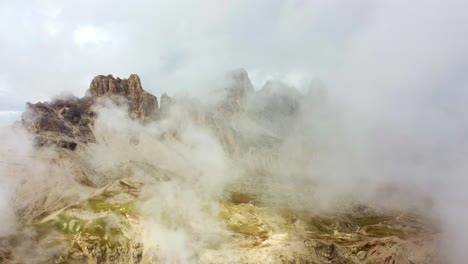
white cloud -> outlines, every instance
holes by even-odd
[[[111,40],[110,37],[104,30],[92,25],[87,25],[83,26],[80,26],[76,29],[74,30],[73,35],[74,41],[80,48],[84,49],[88,45],[95,45],[99,46],[102,45]]]
[[[0,110],[0,127],[4,127],[9,125],[11,124],[15,121],[20,119],[22,111],[4,110]]]
[[[81,81],[84,77],[110,73],[123,77],[133,73],[140,73],[145,88],[157,94],[184,89],[201,91],[216,74],[234,68],[245,67],[249,72],[253,71],[285,75],[301,72],[316,77],[328,78],[339,64],[351,34],[359,29],[371,14],[373,1],[363,0],[341,7],[340,1],[295,1],[291,0],[257,1],[191,1],[177,0],[169,2],[138,0],[129,5],[116,2],[110,5],[102,1],[83,0],[78,3],[52,0],[44,2],[31,0],[18,2],[2,2],[0,6],[1,48],[1,71],[7,74],[16,91],[26,101],[46,100],[65,89],[82,96],[86,88]]]

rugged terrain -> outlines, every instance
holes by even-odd
[[[30,104],[16,130],[28,130],[34,144],[33,157],[6,166],[14,175],[26,175],[17,185],[14,196],[15,215],[18,220],[17,230],[0,238],[0,262],[7,263],[292,263],[437,263],[438,227],[417,212],[377,207],[348,200],[333,210],[314,210],[314,201],[306,195],[316,184],[308,179],[308,152],[315,152],[305,144],[301,144],[304,153],[285,153],[292,161],[284,159],[285,146],[297,127],[295,120],[302,110],[309,110],[326,98],[322,92],[310,91],[302,94],[279,83],[269,82],[259,91],[255,91],[245,71],[239,70],[229,74],[229,83],[213,92],[218,96],[214,103],[204,104],[195,99],[161,96],[159,105],[156,97],[142,89],[139,76],[132,74],[127,80],[110,76],[95,76],[85,97],[56,98],[50,102]],[[33,178],[40,166],[41,181]]]

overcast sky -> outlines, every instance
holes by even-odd
[[[361,81],[370,74],[379,76],[385,82],[389,77],[388,71],[404,69],[420,78],[426,74],[432,74],[424,69],[418,72],[418,67],[438,63],[441,69],[434,67],[431,71],[439,72],[449,69],[464,69],[453,73],[456,78],[465,78],[467,47],[466,1],[394,1],[357,0],[349,1],[327,0],[216,0],[194,1],[189,0],[153,1],[148,0],[122,1],[82,0],[78,1],[44,0],[0,0],[0,124],[19,117],[26,101],[45,101],[65,90],[82,97],[94,75],[103,74],[126,77],[131,73],[139,73],[145,89],[159,96],[163,92],[173,93],[182,89],[200,92],[212,78],[224,71],[241,67],[246,68],[257,88],[268,78],[282,79],[299,86],[317,76],[326,82],[342,85],[344,81]],[[438,79],[443,83],[445,76]],[[387,67],[390,59],[391,67]]]

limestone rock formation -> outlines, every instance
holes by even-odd
[[[290,87],[283,83],[278,81],[267,81],[259,92],[257,96],[261,97],[257,100],[264,112],[267,116],[280,116],[291,115],[297,112],[301,95],[294,87]]]
[[[220,102],[218,106],[218,110],[229,117],[234,116],[243,110],[243,106],[248,96],[254,93],[253,86],[245,69],[237,69],[227,74],[227,84],[224,88],[226,95],[224,99]]]
[[[247,72],[245,69],[241,68],[228,73],[228,75],[232,81],[231,85],[227,87],[230,96],[245,96],[249,94],[254,92],[253,86],[251,82]]]
[[[172,100],[171,96],[170,98],[165,92],[163,95],[162,93],[161,100],[161,109],[169,106]]]
[[[143,90],[138,75],[133,74],[127,79],[114,78],[112,75],[105,76],[101,75],[95,77],[92,81],[86,96],[82,98],[71,96],[52,100],[52,102],[27,103],[27,110],[22,116],[22,123],[24,127],[35,135],[36,139],[37,145],[42,146],[52,145],[73,150],[81,143],[95,142],[95,140],[92,130],[94,120],[96,115],[92,107],[102,99],[108,97],[116,103],[128,103],[130,117],[145,122],[156,119],[158,110],[157,97]]]
[[[88,92],[93,96],[98,98],[108,96],[112,97],[119,96],[128,100],[129,108],[129,113],[132,118],[144,121],[148,121],[155,117],[155,115],[158,109],[158,105],[157,98],[153,95],[143,90],[139,76],[132,73],[128,79],[115,78],[111,75],[106,76],[100,75],[95,77],[92,81]]]
[[[26,112],[22,116],[22,123],[24,127],[35,135],[37,145],[41,146],[48,145],[54,145],[74,150],[78,143],[85,143],[95,141],[91,126],[95,115],[91,108],[94,99],[85,97],[81,99],[76,97],[69,97],[62,99],[56,99],[51,102],[39,103],[34,104],[28,103]]]
[[[168,115],[169,114],[172,102],[173,99],[170,97],[165,93],[163,93],[160,98],[160,104],[159,113],[160,117],[164,117]]]

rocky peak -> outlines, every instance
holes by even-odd
[[[115,78],[111,75],[103,76],[105,75],[99,75],[94,78],[91,83],[88,92],[91,95],[98,98],[107,96],[113,99],[116,97],[122,97],[128,100],[129,108],[129,113],[132,118],[147,121],[154,118],[158,109],[158,105],[157,98],[153,95],[143,90],[139,76],[135,74],[131,74],[128,79]]]
[[[164,107],[171,102],[172,98],[170,97],[165,93],[163,93],[160,100],[161,104],[161,108]]]
[[[280,81],[267,81],[262,88],[258,91],[257,96],[258,96],[257,100],[258,106],[263,112],[268,113],[267,116],[273,114],[273,116],[278,116],[289,115],[294,114],[299,106],[299,102],[302,96],[300,92],[293,86],[290,86]]]
[[[247,98],[254,93],[254,89],[247,72],[245,69],[241,68],[230,72],[226,74],[227,85],[223,89],[223,94],[225,94],[225,98],[218,105],[218,110],[226,116],[231,117],[243,111],[243,105]]]
[[[230,86],[229,88],[228,86],[229,95],[232,96],[240,96],[242,97],[254,91],[254,89],[247,72],[245,69],[241,68],[242,69],[237,69],[232,71],[228,73],[228,77],[232,82]]]
[[[92,106],[97,102],[103,98],[109,98],[117,103],[121,102],[122,98],[128,102],[130,117],[145,122],[153,120],[157,117],[158,107],[157,97],[143,90],[139,76],[133,73],[128,79],[115,78],[111,75],[98,75],[92,81],[86,96],[82,98],[71,96],[55,99],[50,102],[27,103],[27,110],[22,116],[22,125],[29,131],[35,135],[37,144],[41,146],[53,145],[74,150],[81,143],[93,142],[95,138],[92,131],[92,128],[95,117]]]
[[[170,97],[165,93],[161,95],[160,102],[159,115],[160,117],[164,117],[168,115],[170,111],[170,107],[172,102],[172,98]]]
[[[131,74],[129,78],[127,79],[114,78],[111,74],[106,76],[102,75],[95,76],[90,85],[89,91],[93,96],[100,97],[110,94],[114,95],[118,95],[126,97],[140,95],[143,91],[140,80],[139,76],[135,74]]]

